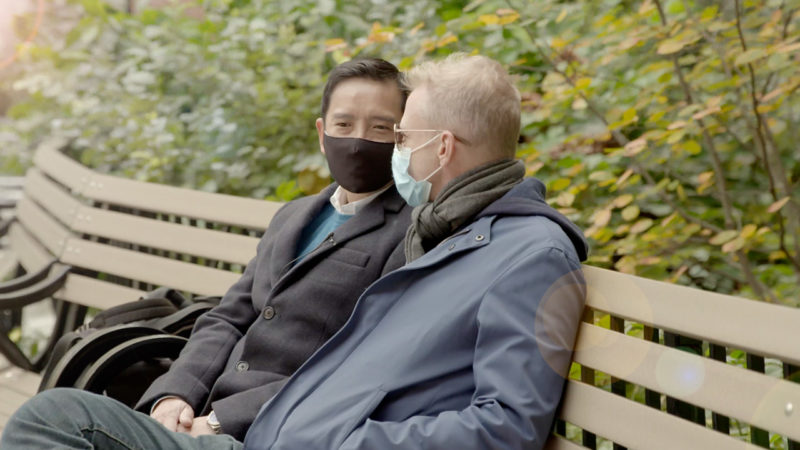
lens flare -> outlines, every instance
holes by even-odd
[[[37,35],[44,15],[44,0],[36,0],[36,6],[35,17],[33,26],[26,37],[22,41],[21,45],[30,44]],[[11,55],[0,60],[0,70],[1,70],[13,63],[19,56],[20,50],[18,45]],[[9,24],[13,20],[13,16],[11,17],[4,18]]]

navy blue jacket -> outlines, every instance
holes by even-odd
[[[475,220],[417,260],[377,280],[362,294],[348,323],[295,373],[281,391],[263,407],[245,439],[245,449],[540,449],[548,437],[569,367],[573,344],[585,301],[585,284],[580,265],[588,250],[580,230],[544,202],[544,186],[536,179],[527,179],[478,215]]]

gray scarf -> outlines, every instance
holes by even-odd
[[[406,262],[409,263],[423,255],[470,220],[489,205],[504,195],[523,179],[525,172],[524,164],[520,161],[510,160],[502,160],[483,165],[461,175],[447,184],[434,201],[416,207],[412,212],[412,221],[405,238],[405,250]]]

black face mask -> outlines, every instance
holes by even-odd
[[[365,193],[374,191],[386,185],[392,180],[391,159],[394,146],[393,142],[386,143],[376,142],[358,138],[346,138],[334,137],[324,134],[323,143],[330,171],[335,181],[343,188],[353,193]]]

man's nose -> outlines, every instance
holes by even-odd
[[[353,136],[359,138],[364,139],[368,139],[369,128],[366,124],[362,123],[356,123],[354,126],[354,132]]]

